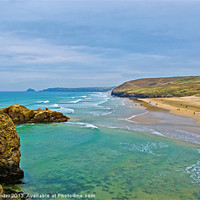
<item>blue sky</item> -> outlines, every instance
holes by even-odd
[[[111,86],[120,84],[125,81],[138,78],[167,76],[200,75],[200,1],[143,0],[138,1],[130,0],[115,0],[109,1],[97,0],[89,1],[83,0],[79,1],[57,0],[2,0],[0,3],[0,90],[24,90],[30,87],[37,90],[52,87],[73,87],[96,86]]]

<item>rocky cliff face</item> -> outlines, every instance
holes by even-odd
[[[40,109],[34,110],[29,109],[24,106],[20,105],[13,105],[0,110],[0,183],[14,183],[25,176],[19,166],[21,153],[19,149],[20,145],[20,139],[16,131],[14,124],[33,123],[42,123],[61,122],[65,122],[69,120],[69,118],[59,112],[48,110],[49,109],[44,110]]]
[[[24,106],[20,105],[13,105],[3,109],[3,111],[9,115],[15,124],[34,123],[44,123],[61,122],[65,122],[69,120],[69,118],[59,112],[48,110],[49,109],[44,110],[40,109],[34,110],[29,109]]]
[[[20,140],[19,136],[18,136],[13,122],[11,118],[5,113],[1,111],[0,112],[0,182],[8,183],[17,181],[19,179],[23,178],[24,174],[22,170],[19,168],[20,158],[21,154],[19,149],[20,145]]]

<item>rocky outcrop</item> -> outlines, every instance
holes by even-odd
[[[11,183],[23,178],[24,174],[22,170],[19,168],[20,158],[21,154],[19,149],[20,145],[20,139],[18,135],[17,134],[14,124],[12,120],[7,114],[2,111],[0,111],[0,183],[4,182],[5,183]]]
[[[40,109],[34,110],[29,109],[22,105],[13,105],[3,109],[3,111],[9,115],[15,124],[34,123],[44,123],[61,122],[65,122],[69,120],[69,118],[61,113],[56,111],[52,111],[48,109],[44,110]]]
[[[40,109],[34,110],[29,109],[24,106],[20,105],[13,105],[0,110],[0,183],[15,183],[20,179],[24,177],[24,172],[19,168],[20,158],[21,154],[19,149],[20,145],[20,139],[16,131],[14,124],[35,123],[42,123],[61,122],[65,122],[69,120],[69,118],[61,113],[60,112],[52,111],[46,108],[45,110]],[[1,186],[0,191],[1,193]]]

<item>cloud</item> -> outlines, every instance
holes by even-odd
[[[98,86],[99,82],[104,80],[106,84],[112,82],[113,85],[116,80],[122,81],[127,74],[145,74],[145,70],[140,70],[141,62],[147,61],[156,62],[168,58],[161,55],[149,54],[129,53],[119,49],[91,47],[89,46],[75,46],[57,45],[43,39],[24,39],[12,36],[14,34],[5,33],[0,35],[0,75],[2,83],[6,81],[4,77],[10,77],[6,80],[11,84],[21,84],[25,82],[30,82],[37,81],[44,82],[45,79],[48,86],[49,83],[55,83],[57,79],[63,80],[65,78],[72,81],[72,83],[78,79],[81,81],[87,80],[89,85],[92,82],[97,81]]]
[[[0,49],[0,62],[1,60],[0,66],[18,66],[27,65],[25,66],[34,65],[40,65],[39,67],[45,66],[48,64],[52,65],[69,64],[82,64],[83,66],[88,65],[94,65],[113,64],[117,65],[116,61],[119,63],[126,61],[145,59],[156,60],[168,58],[165,56],[153,54],[129,53],[116,49],[98,48],[86,46],[76,46],[56,45],[42,39],[38,39],[28,40],[11,37],[7,35],[0,35],[0,41],[1,44]]]
[[[152,77],[178,75],[197,75],[200,71],[199,65],[200,61],[198,52],[200,47],[199,36],[200,27],[199,26],[199,12],[200,4],[196,1],[141,1],[125,1],[121,0],[105,1],[96,0],[92,1],[64,1],[54,0],[50,1],[46,0],[25,0],[15,1],[7,0],[0,3],[0,90],[20,90],[29,87],[35,87],[35,89],[58,86],[70,87],[89,86],[103,86],[116,85],[131,79],[146,77]]]

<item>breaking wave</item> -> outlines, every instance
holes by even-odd
[[[37,103],[49,103],[49,100],[44,100],[46,101],[37,101]]]
[[[68,124],[79,125],[81,127],[94,129],[98,129],[98,127],[92,124],[81,122],[67,122]]]
[[[59,112],[66,113],[71,114],[69,113],[74,113],[74,109],[61,107],[57,109],[54,109]]]
[[[70,101],[70,103],[77,103],[83,100],[81,99],[77,99],[79,100]]]

